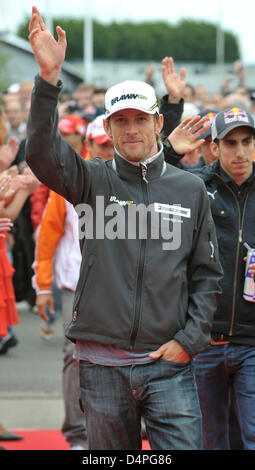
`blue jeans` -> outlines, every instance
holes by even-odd
[[[200,403],[203,419],[203,427],[204,443],[207,450],[230,450],[229,437],[229,417],[230,395],[230,385],[233,389],[234,404],[241,431],[244,448],[248,450],[255,450],[255,347],[234,344],[230,344],[209,346],[203,353],[198,354],[194,361],[196,378],[198,388]]]
[[[171,362],[161,358],[149,364],[115,367],[96,365],[86,361],[80,361],[81,402],[85,411],[89,450],[141,450],[142,443],[141,436],[141,416],[143,416],[151,449],[170,450],[202,450],[202,428],[201,415],[192,364],[190,362],[185,364]]]

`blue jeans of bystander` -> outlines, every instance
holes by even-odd
[[[230,395],[230,378],[232,382],[234,403],[241,431],[242,439],[245,449],[250,450],[255,450],[255,347],[230,343],[221,345],[211,345],[203,352],[197,355],[194,361],[196,379],[198,388],[200,403],[203,419],[203,427],[204,443],[207,450],[230,450],[229,437],[229,417]]]

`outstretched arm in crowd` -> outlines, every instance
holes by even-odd
[[[27,178],[26,173],[22,174],[19,174],[17,165],[13,165],[8,169],[0,173],[0,201],[6,201],[13,197],[16,192],[21,189],[25,189],[28,183],[30,183],[31,177]]]
[[[16,219],[26,200],[33,191],[39,186],[39,182],[35,176],[34,176],[30,170],[30,174],[22,175],[17,175],[17,178],[21,178],[23,187],[17,191],[14,195],[12,199],[7,205],[5,200],[0,202],[0,217],[8,218],[12,221]]]
[[[0,232],[4,231],[8,231],[12,228],[13,224],[10,219],[6,218],[0,218]],[[0,233],[0,238],[1,236],[3,237],[4,235]]]
[[[183,97],[184,91],[186,84],[186,70],[182,67],[180,70],[180,76],[177,74],[173,57],[165,57],[162,61],[162,77],[164,81],[165,86],[168,93],[168,101],[171,103],[178,103]]]
[[[179,77],[176,71],[174,61],[172,57],[165,57],[162,61],[162,76],[166,88],[167,94],[163,96],[160,102],[160,113],[162,113],[164,117],[164,121],[163,128],[161,134],[162,139],[167,138],[174,128],[180,123],[183,110],[183,97],[184,91],[186,84],[186,73],[185,68],[181,68]]]
[[[184,90],[186,85],[186,71],[183,66],[180,70],[180,76],[179,78],[175,68],[174,59],[171,57],[165,57],[162,61],[162,77],[164,81],[168,94],[168,101],[171,103],[178,103],[183,97]]]
[[[59,76],[66,49],[66,36],[61,27],[57,27],[58,40],[56,41],[46,27],[37,8],[33,7],[32,16],[29,27],[30,33],[29,37],[34,54],[40,69],[39,73],[35,78],[35,83],[27,126],[26,147],[25,152],[26,162],[42,183],[62,196],[74,205],[81,201],[81,187],[87,195],[90,191],[91,177],[91,171],[86,171],[90,166],[91,162],[83,160],[75,151],[60,135],[58,131],[58,100],[61,89],[61,84]],[[68,172],[68,178],[65,177]]]
[[[59,26],[56,27],[56,31],[59,39],[56,41],[46,26],[37,8],[33,5],[32,10],[32,15],[29,27],[29,33],[30,31],[29,39],[36,59],[40,68],[40,76],[45,80],[54,85],[57,84],[62,64],[65,58],[66,46],[66,35],[64,30]]]
[[[181,166],[181,160],[184,155],[195,150],[199,148],[204,141],[204,139],[200,139],[198,138],[211,127],[206,124],[206,118],[200,119],[200,116],[196,116],[193,118],[188,118],[181,123],[172,131],[168,137],[163,140],[163,144],[165,160],[169,163],[175,166]]]
[[[188,153],[197,149],[204,143],[205,139],[199,139],[199,137],[205,133],[210,128],[210,124],[205,125],[207,118],[205,117],[200,120],[200,116],[196,116],[193,118],[188,118],[184,120],[180,125],[175,128],[169,136],[168,139],[173,148],[176,153],[180,155]]]
[[[0,146],[0,173],[8,168],[14,160],[17,154],[19,147],[18,141],[14,138],[10,138],[7,144]]]

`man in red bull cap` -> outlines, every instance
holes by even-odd
[[[253,116],[247,111],[236,107],[221,111],[215,117],[211,126],[211,150],[217,161],[199,169],[187,170],[194,172],[204,180],[209,198],[217,233],[221,264],[225,275],[221,281],[222,295],[214,317],[211,344],[205,351],[199,353],[194,360],[200,402],[203,418],[203,430],[205,447],[209,450],[230,450],[229,431],[229,411],[231,386],[233,391],[234,405],[240,428],[243,447],[248,450],[255,450],[255,310],[254,295],[250,296],[250,301],[243,295],[244,289],[247,250],[244,243],[248,244],[251,248],[255,249],[255,164],[253,159],[255,147],[255,130]],[[192,150],[191,122],[184,129],[179,128],[170,136],[173,146],[180,154],[186,137]],[[255,277],[255,263],[249,264],[249,275]],[[196,133],[192,135],[196,142]],[[173,138],[178,136],[178,142]]]

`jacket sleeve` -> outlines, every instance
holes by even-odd
[[[182,98],[179,103],[174,103],[168,102],[168,95],[164,95],[161,100],[160,103],[160,113],[163,114],[164,118],[163,128],[161,132],[161,135],[162,139],[166,138],[180,123],[182,114],[183,112],[183,104],[184,102]]]
[[[165,161],[170,164],[179,168],[185,169],[183,164],[182,164],[181,160],[184,156],[184,154],[177,154],[173,148],[168,138],[165,138],[163,141],[163,148]]]
[[[52,191],[51,190],[48,201],[40,226],[36,245],[35,260],[33,264],[33,268],[35,273],[33,280],[33,284],[37,294],[40,292],[50,292],[53,280],[53,265],[54,255],[59,242],[65,231],[64,226],[66,214],[66,207],[65,200],[60,196]]]
[[[59,95],[62,86],[60,81],[57,87],[47,82],[38,75],[35,78],[35,83],[31,99],[31,104],[29,116],[27,124],[26,152],[26,161],[40,181],[54,191],[61,195],[71,203],[75,205],[82,201],[86,201],[90,190],[91,180],[91,169],[92,161],[85,160],[79,155],[74,150],[66,141],[62,139],[58,130],[58,112],[57,108]]]
[[[197,203],[197,219],[196,228],[193,237],[193,245],[190,257],[188,263],[187,277],[189,296],[187,317],[187,321],[184,329],[178,331],[174,338],[179,342],[188,353],[192,357],[206,348],[210,342],[210,335],[212,327],[214,315],[221,295],[221,289],[219,283],[223,275],[222,269],[219,260],[218,245],[214,223],[212,218],[209,200],[204,183],[201,180],[201,190],[198,194]]]

